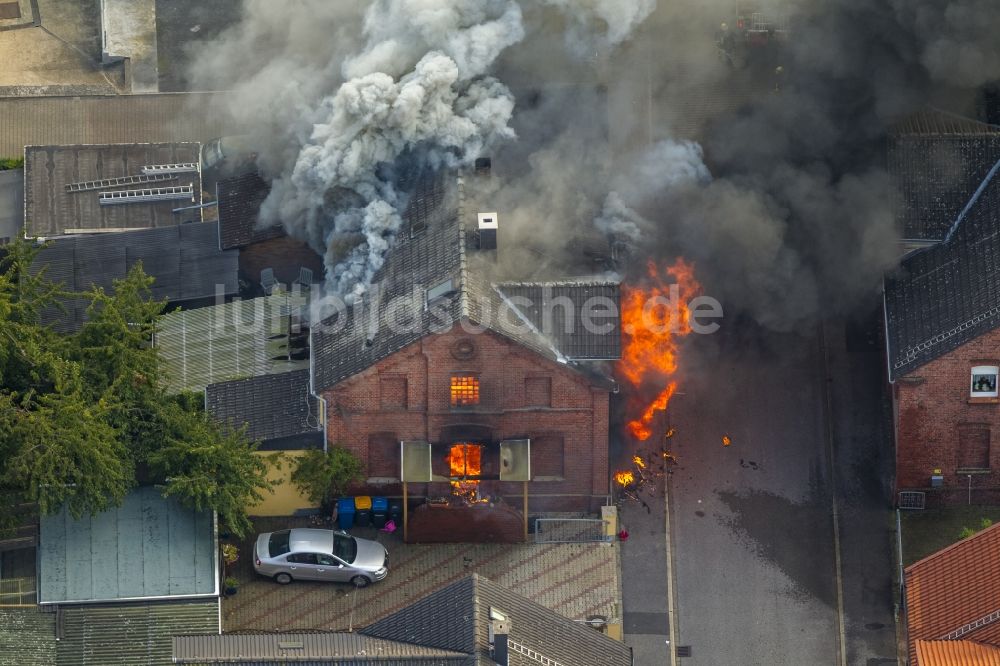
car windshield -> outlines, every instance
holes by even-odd
[[[290,532],[288,529],[283,531],[273,532],[270,536],[268,545],[270,557],[275,557],[283,555],[289,552],[290,548],[289,546]]]
[[[353,537],[347,536],[335,535],[334,546],[334,555],[349,564],[353,563],[357,554],[357,545],[356,541]]]

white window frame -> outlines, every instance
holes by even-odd
[[[971,368],[970,383],[970,396],[973,398],[997,398],[1000,394],[998,380],[1000,380],[1000,367],[996,366],[975,366]],[[973,382],[977,375],[993,375],[994,379],[993,384],[994,387],[992,391],[976,391]]]

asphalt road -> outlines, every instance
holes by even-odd
[[[666,424],[677,430],[669,445],[679,461],[670,474],[672,546],[676,602],[675,647],[691,649],[678,663],[705,666],[894,664],[890,537],[886,491],[889,467],[877,348],[863,341],[848,352],[842,324],[817,327],[804,335],[767,333],[748,323],[734,323],[723,333],[690,341],[685,357],[687,371]],[[622,552],[625,633],[640,665],[669,663],[665,547],[656,543],[663,530],[662,496],[644,495],[648,508],[633,502],[623,506],[622,519],[631,535]],[[833,503],[835,487],[838,507],[842,584],[838,584]],[[731,437],[732,445],[723,446],[723,435]],[[620,446],[618,461],[629,452]]]

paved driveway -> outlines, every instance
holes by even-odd
[[[243,544],[234,575],[242,581],[238,594],[223,601],[223,624],[225,632],[252,629],[271,631],[314,629],[343,630],[364,626],[470,573],[476,572],[571,619],[585,619],[590,615],[618,616],[620,607],[619,553],[617,545],[587,544],[513,545],[479,544],[416,545],[403,543],[398,536],[381,533],[369,528],[351,530],[356,536],[377,539],[385,544],[390,554],[390,575],[384,580],[360,591],[347,584],[293,582],[285,587],[253,574],[250,543]],[[260,532],[292,525],[293,521],[260,520]]]

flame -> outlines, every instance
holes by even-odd
[[[645,469],[646,465],[645,461],[640,457],[640,456],[636,455],[632,457],[632,461],[638,469]]]
[[[693,265],[679,258],[674,264],[662,271],[652,260],[647,265],[648,280],[644,286],[623,286],[622,303],[622,326],[627,338],[619,368],[622,375],[638,390],[650,378],[670,378],[678,369],[678,339],[691,333],[689,301],[701,293],[701,287],[695,278]],[[628,422],[627,429],[637,440],[644,441],[652,435],[652,422],[657,413],[665,410],[677,387],[676,381],[670,379],[667,384],[636,418]],[[668,276],[674,279],[669,283],[665,280]]]
[[[729,436],[723,434],[722,439],[722,443],[724,447],[726,447],[730,446],[732,442]]]
[[[614,478],[615,482],[624,487],[634,483],[635,479],[634,474],[630,471],[626,470],[624,471],[620,471],[615,473]]]
[[[481,462],[482,446],[473,443],[461,442],[453,445],[446,457],[449,467],[453,494],[474,502],[481,501],[478,495],[479,480],[466,477],[479,477],[481,473]]]

